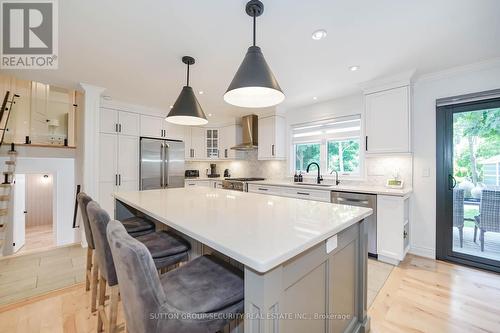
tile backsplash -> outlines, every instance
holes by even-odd
[[[287,161],[259,161],[257,158],[257,150],[253,151],[245,152],[245,160],[223,161],[186,161],[185,168],[199,170],[202,177],[206,175],[206,169],[210,169],[210,164],[214,162],[217,166],[217,172],[222,176],[225,168],[230,170],[231,177],[262,177],[268,179],[278,179],[286,177],[288,173],[287,168]]]
[[[210,168],[211,163],[217,164],[217,172],[222,176],[225,169],[229,169],[232,177],[262,177],[268,179],[281,179],[290,177],[287,161],[259,161],[257,158],[257,151],[245,152],[246,156],[244,160],[227,161],[201,161],[197,162],[191,161],[186,161],[185,169],[195,169],[199,170],[202,177],[206,175],[206,170]],[[351,180],[341,179],[343,184],[360,184],[377,186],[386,184],[387,179],[393,178],[396,173],[405,183],[405,187],[412,187],[412,156],[371,156],[365,158],[366,177],[362,180]],[[324,181],[328,183],[332,181],[329,179]]]

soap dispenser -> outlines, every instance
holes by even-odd
[[[301,170],[298,176],[298,182],[303,182],[303,178]]]
[[[297,172],[298,171],[295,171],[294,178],[294,182],[298,182],[299,178]]]

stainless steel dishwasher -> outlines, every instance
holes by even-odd
[[[377,196],[373,194],[368,194],[349,192],[331,191],[331,201],[332,203],[356,206],[371,208],[373,209],[373,214],[365,219],[367,224],[368,238],[368,255],[373,257],[377,257]]]

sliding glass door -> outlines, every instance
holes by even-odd
[[[500,99],[485,100],[452,105],[442,106],[437,109],[437,258],[500,272]]]

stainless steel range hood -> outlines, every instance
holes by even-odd
[[[236,150],[245,151],[254,150],[258,148],[258,119],[257,115],[248,115],[243,117],[241,123],[242,129],[242,143],[230,148]]]

